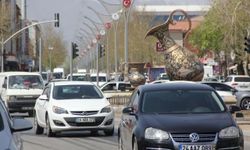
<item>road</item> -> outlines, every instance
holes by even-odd
[[[105,136],[103,132],[100,132],[96,135],[91,135],[89,131],[81,132],[66,132],[62,134],[55,138],[54,137],[48,138],[45,134],[39,135],[35,135],[34,131],[33,129],[28,131],[21,133],[21,135],[24,141],[24,150],[117,150],[117,132],[115,132],[114,136]],[[33,118],[28,118],[29,120],[33,122]]]
[[[66,132],[62,134],[57,137],[48,138],[45,134],[41,135],[35,135],[33,128],[32,130],[27,131],[21,133],[22,137],[24,141],[24,150],[77,150],[117,150],[118,145],[117,140],[117,130],[114,131],[116,131],[114,135],[115,136],[105,136],[104,133],[100,132],[96,135],[91,135],[89,131],[81,132]],[[245,138],[245,148],[243,149],[249,150],[250,148],[250,137],[246,137],[248,138]],[[29,118],[27,119],[33,122],[33,118]],[[117,125],[117,120],[116,123]]]

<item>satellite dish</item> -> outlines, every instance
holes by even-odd
[[[119,14],[117,13],[113,13],[112,15],[112,19],[115,21],[117,21],[119,18]]]

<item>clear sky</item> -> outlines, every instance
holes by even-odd
[[[112,13],[119,9],[121,5],[114,5],[119,4],[123,1],[121,0],[27,0],[27,18],[31,20],[35,20],[39,21],[46,20],[54,20],[54,13],[60,13],[60,28],[56,29],[63,33],[64,39],[69,42],[76,40],[76,36],[80,28],[87,28],[83,25],[84,19],[84,15],[89,17],[97,22],[101,22],[100,21],[97,16],[94,12],[87,8],[88,6],[96,10],[102,14],[107,14],[107,12],[103,6],[108,6],[108,11]],[[159,4],[159,5],[163,4],[167,5],[176,4],[184,5],[189,2],[193,3],[197,3],[197,4],[201,3],[203,4],[210,0],[135,0],[135,5],[144,5],[151,4],[155,5]],[[111,6],[106,3],[115,4]],[[102,4],[99,3],[102,2]]]

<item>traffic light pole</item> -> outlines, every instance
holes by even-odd
[[[72,81],[73,67],[73,47],[74,47],[72,42],[72,45],[70,55],[70,81]]]

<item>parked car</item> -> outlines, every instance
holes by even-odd
[[[89,81],[87,79],[87,75],[84,73],[73,73],[72,76],[72,81]],[[70,80],[70,74],[67,75],[67,80]]]
[[[228,85],[223,83],[210,81],[211,82],[202,82],[200,83],[208,85],[215,89],[218,94],[222,97],[223,101],[227,104],[235,104],[236,106],[237,100],[235,94],[239,91],[234,88]]]
[[[240,91],[248,91],[250,88],[250,77],[245,75],[230,75],[228,76],[227,76],[224,82],[224,83],[229,85],[235,88]]]
[[[23,131],[27,130],[32,129],[32,123],[27,120],[19,118],[19,119],[11,117],[2,99],[0,99],[0,138],[1,140],[0,145],[0,149],[5,150],[23,150],[23,142],[20,136],[17,132]]]
[[[136,150],[157,149],[186,150],[198,150],[231,149],[244,149],[244,141],[242,131],[236,123],[231,114],[241,109],[236,106],[231,106],[227,108],[221,97],[218,94],[213,88],[207,85],[197,83],[181,82],[174,82],[176,81],[165,84],[150,84],[142,85],[135,89],[130,99],[130,103],[123,109],[120,123],[118,129],[118,143],[120,150],[127,150],[131,149]]]
[[[201,80],[203,81],[208,81],[219,82],[219,80],[215,77],[206,77]]]
[[[106,83],[107,82],[108,82],[107,74],[105,73],[99,73],[98,76],[99,77],[98,80],[98,85],[99,87]],[[92,73],[91,75],[90,73],[90,81],[94,83],[96,86],[97,84],[97,74],[96,73]]]
[[[250,109],[250,91],[239,91],[235,94],[237,101],[237,106],[239,106],[242,110],[246,110]]]
[[[117,96],[130,96],[132,92],[130,92],[134,90],[134,89],[130,83],[129,82],[119,81],[112,81],[108,82],[102,85],[100,88],[105,96],[105,97],[109,98]]]
[[[155,80],[151,82],[147,83],[150,84],[154,84],[163,83],[170,82],[170,80],[165,80],[161,79],[163,80]]]
[[[2,72],[4,73],[0,73],[0,94],[7,107],[10,112],[28,112],[29,116],[33,116],[33,111],[36,100],[42,92],[44,87],[44,83],[42,79],[42,77],[39,73],[31,72]]]
[[[44,89],[42,94],[37,100],[35,105],[35,109],[34,126],[36,134],[42,134],[45,128],[47,136],[54,136],[62,131],[83,130],[89,130],[93,133],[97,133],[98,130],[103,130],[106,135],[113,135],[114,131],[114,111],[109,102],[103,95],[101,91],[97,86],[90,82],[78,81],[62,81],[58,82],[52,82],[47,85]]]

